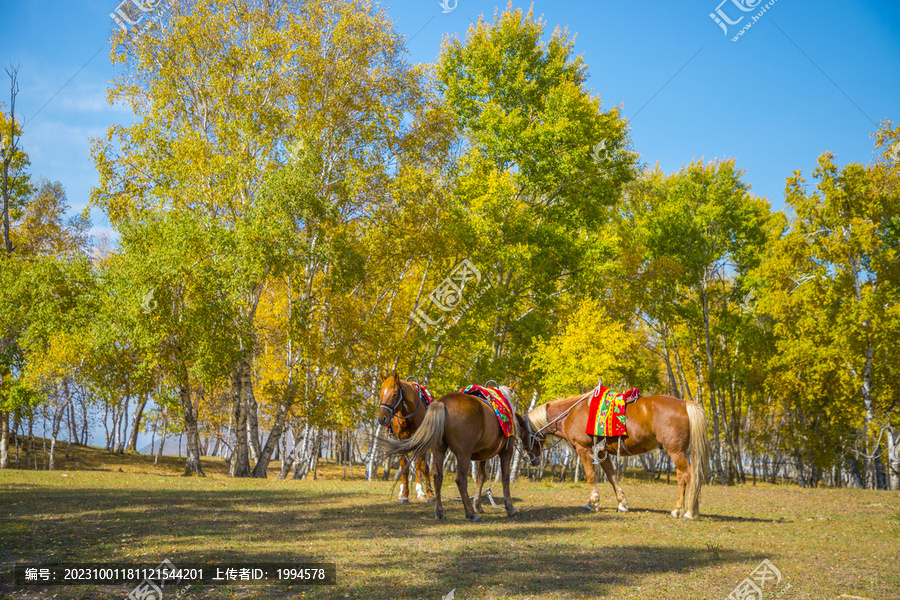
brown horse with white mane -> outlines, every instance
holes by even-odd
[[[381,403],[377,417],[379,423],[383,426],[390,426],[399,440],[405,440],[412,436],[423,422],[427,408],[427,402],[421,385],[401,380],[396,371],[392,376],[382,375],[383,382],[381,387],[380,398]],[[419,491],[418,499],[426,498],[428,502],[434,502],[434,494],[432,490],[428,465],[423,455],[416,460],[415,478],[420,487],[424,488],[425,494]],[[400,490],[398,502],[409,503],[409,462],[405,456],[401,456]]]
[[[708,477],[709,445],[706,420],[700,405],[696,402],[661,395],[644,397],[626,405],[626,436],[623,443],[621,437],[609,442],[600,463],[612,486],[618,501],[618,512],[628,511],[628,501],[618,484],[611,458],[615,453],[624,456],[639,455],[661,447],[669,454],[677,469],[678,494],[673,516],[690,519],[698,516],[700,490],[704,480]],[[527,414],[527,418],[519,417],[520,433],[524,448],[533,466],[537,464],[547,435],[554,435],[568,441],[580,457],[591,490],[586,510],[599,510],[599,495],[592,451],[593,438],[586,433],[591,392],[583,396],[575,396],[539,406]],[[688,455],[689,449],[691,460],[689,464]]]
[[[510,465],[517,441],[516,435],[505,437],[493,408],[473,396],[460,393],[450,393],[441,397],[429,406],[424,419],[416,432],[408,440],[382,440],[382,446],[388,449],[387,455],[410,454],[418,460],[430,449],[433,453],[433,470],[436,501],[435,514],[438,519],[445,519],[441,494],[444,460],[448,449],[454,453],[457,459],[456,483],[465,509],[466,518],[472,521],[480,521],[482,489],[486,478],[486,461],[499,454],[505,506],[508,516],[515,516],[518,512],[513,506],[510,493]],[[468,494],[468,481],[470,461],[478,461],[475,501],[474,505]],[[508,388],[500,388],[506,399],[510,397]],[[522,416],[515,414],[516,420],[521,420]]]

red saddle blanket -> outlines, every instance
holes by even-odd
[[[515,430],[513,418],[513,412],[509,400],[496,388],[488,388],[473,384],[461,390],[460,393],[474,396],[479,398],[489,404],[494,410],[499,422],[502,431],[505,437],[511,437],[515,435]]]
[[[626,418],[625,408],[628,401],[637,399],[640,395],[639,388],[634,388],[622,393],[615,393],[604,386],[600,386],[593,391],[590,403],[586,431],[587,435],[604,436],[613,436],[626,435]]]

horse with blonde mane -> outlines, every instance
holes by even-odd
[[[590,489],[589,503],[584,508],[593,511],[599,510],[599,496],[594,458],[598,458],[618,500],[618,512],[628,511],[628,500],[619,485],[612,462],[612,455],[630,456],[639,455],[661,447],[671,458],[677,469],[678,494],[675,507],[670,514],[677,518],[691,519],[699,515],[700,490],[709,473],[709,444],[706,421],[702,408],[698,403],[662,395],[642,397],[625,406],[627,436],[610,441],[603,456],[593,456],[593,438],[586,433],[591,392],[539,406],[519,420],[520,436],[527,456],[533,466],[537,466],[547,434],[563,438],[574,448],[581,460]]]

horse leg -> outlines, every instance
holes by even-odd
[[[618,483],[614,467],[613,466],[611,457],[607,456],[600,464],[612,486],[618,502],[617,512],[627,512],[629,507],[627,499],[624,493]]]
[[[442,503],[441,490],[443,479],[443,470],[445,457],[447,449],[445,445],[443,448],[437,447],[433,448],[433,474],[435,493],[435,515],[438,520],[443,520],[445,517]]]
[[[691,477],[690,467],[686,455],[682,452],[668,452],[677,469],[677,476],[678,488],[677,499],[675,508],[671,513],[672,517],[679,518],[683,517],[689,519],[694,517],[689,512],[685,514],[684,503],[685,491],[690,481]]]
[[[409,462],[406,456],[402,455],[400,458],[400,466],[401,470],[400,475],[400,490],[398,500],[399,503],[409,503]]]
[[[476,492],[474,496],[474,508],[477,513],[483,513],[482,500],[482,492],[484,483],[486,479],[486,461],[478,461],[476,484]]]
[[[456,481],[465,510],[466,519],[476,522],[482,521],[480,517],[476,512],[471,499],[468,494],[468,479],[471,466],[471,452],[462,451],[458,453],[455,452],[457,459],[457,468]]]
[[[599,492],[597,486],[597,482],[596,471],[594,467],[593,459],[590,448],[575,444],[575,448],[585,470],[585,480],[589,483],[590,489],[589,501],[584,510],[597,512],[599,509]]]
[[[515,446],[511,445],[509,448],[500,454],[501,474],[504,497],[504,503],[506,510],[508,516],[514,516],[518,514],[518,510],[513,507],[510,490],[510,485],[511,461]]]
[[[418,460],[416,471],[416,479],[424,489],[425,493],[424,494],[417,488],[417,499],[427,499],[428,502],[434,502],[434,493],[431,486],[431,479],[429,471],[428,462],[424,456]]]

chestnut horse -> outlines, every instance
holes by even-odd
[[[377,418],[382,426],[390,426],[399,440],[405,440],[415,433],[424,419],[427,407],[421,390],[411,383],[400,379],[396,371],[392,376],[382,375],[383,381],[380,396],[381,402]],[[432,490],[428,465],[423,455],[416,460],[415,478],[419,486],[417,498],[433,502],[434,494]],[[398,503],[409,503],[409,462],[405,456],[401,456],[401,482]],[[420,490],[424,487],[425,493]]]
[[[695,402],[660,395],[644,397],[626,405],[626,437],[623,445],[620,438],[611,438],[600,463],[612,486],[618,501],[618,512],[628,511],[628,501],[618,484],[611,456],[618,453],[622,456],[639,455],[661,447],[668,453],[677,468],[678,495],[672,517],[690,519],[698,516],[700,490],[709,470],[709,445],[706,420],[700,405]],[[547,435],[554,435],[568,441],[580,457],[590,489],[589,503],[584,507],[588,510],[599,511],[599,493],[597,489],[591,436],[586,433],[591,393],[538,406],[519,421],[520,435],[527,455],[534,467],[537,463]],[[689,448],[691,463],[687,462]]]
[[[517,440],[516,436],[505,437],[493,408],[474,396],[457,393],[450,393],[441,397],[428,407],[423,421],[416,432],[408,440],[382,440],[382,446],[388,449],[387,455],[410,454],[416,459],[422,458],[429,449],[433,452],[433,470],[436,501],[435,514],[438,519],[445,519],[441,495],[444,459],[449,448],[457,458],[456,482],[465,510],[466,519],[473,521],[482,521],[478,513],[483,512],[481,501],[482,490],[486,477],[486,461],[499,454],[505,507],[508,516],[515,516],[518,512],[513,506],[510,494],[510,465]],[[470,464],[473,460],[478,462],[475,499],[474,505],[468,494],[468,480]],[[506,399],[510,397],[509,389],[500,387]],[[521,420],[521,416],[516,414],[516,421]]]

